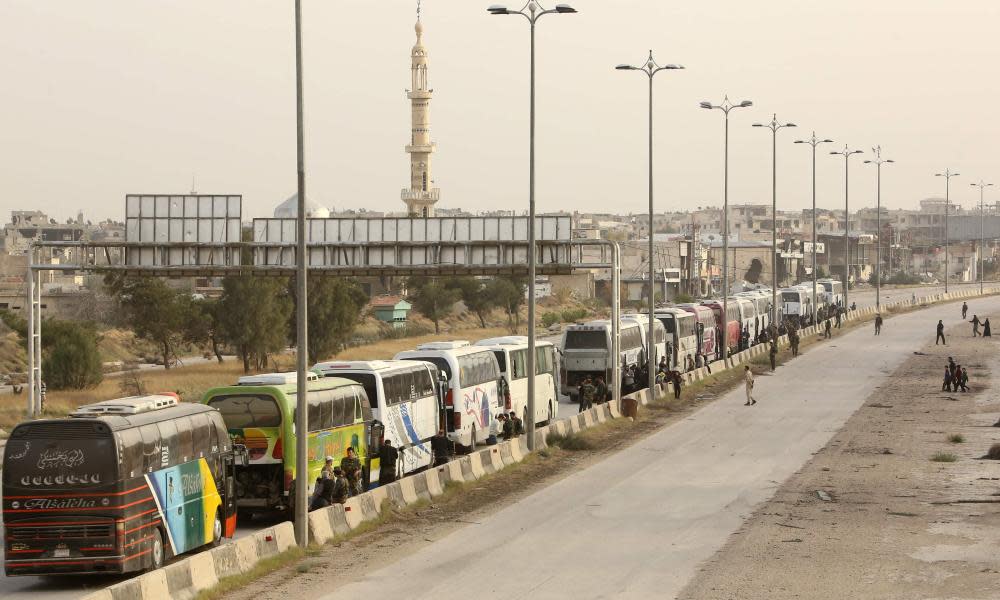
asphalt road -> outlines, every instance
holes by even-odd
[[[713,555],[759,503],[770,497],[778,486],[821,448],[873,390],[918,347],[933,338],[937,318],[954,325],[960,318],[955,305],[951,304],[890,318],[878,339],[867,326],[823,343],[770,376],[759,376],[755,391],[759,405],[745,408],[743,389],[737,389],[686,418],[639,443],[456,532],[387,567],[366,574],[324,597],[330,600],[381,597],[468,599],[471,590],[476,598],[673,598],[694,574],[699,564]],[[974,301],[980,313],[1000,311],[1000,298]]]
[[[77,598],[96,589],[112,584],[121,580],[118,578],[88,578],[84,579],[68,577],[60,578],[50,578],[28,577],[8,578],[0,574],[0,598],[7,600],[22,600],[42,598],[58,600]],[[785,372],[797,372],[805,370],[805,374],[795,375],[802,378],[794,387],[801,387],[801,381],[816,381],[809,388],[814,391],[806,395],[816,396],[815,387],[833,386],[835,379],[827,376],[828,371],[822,371],[824,375],[822,381],[818,381],[811,369],[817,369],[821,365],[830,369],[833,357],[828,355],[820,360],[815,357],[821,353],[836,352],[843,352],[848,356],[851,364],[858,363],[862,371],[867,371],[881,360],[881,356],[873,362],[867,363],[858,360],[858,354],[853,352],[845,352],[842,348],[834,351],[834,347],[843,346],[836,340],[835,343],[825,348],[813,350],[802,358],[794,362],[791,366],[783,368],[780,373],[783,380]],[[938,318],[945,318],[946,322],[950,320],[958,321],[959,314],[956,308],[934,308],[916,313],[895,318],[886,323],[886,333],[885,340],[894,339],[898,341],[904,340],[894,334],[890,335],[896,328],[898,323],[904,322],[905,319],[914,319],[924,323],[931,322],[932,314],[941,316],[933,316],[934,322]],[[919,296],[923,296],[943,292],[943,286],[925,286],[918,288],[910,288],[894,290],[882,290],[882,300],[886,302],[905,300],[915,293]],[[859,307],[874,305],[875,299],[874,290],[851,291],[850,300],[856,302]],[[237,537],[241,537],[261,528],[272,524],[277,521],[264,519],[257,519],[252,522],[241,524],[237,532]],[[559,418],[565,418],[577,413],[578,409],[577,405],[569,402],[567,397],[563,396],[560,400],[560,409]],[[555,522],[559,523],[568,530],[576,527],[574,519],[579,518],[583,519],[584,515],[574,514],[574,517],[553,517]],[[983,300],[971,299],[970,304],[970,314],[980,309],[976,308],[985,303],[994,310],[999,306],[996,300]],[[685,460],[689,457],[684,454],[680,456],[675,456],[660,466],[677,468],[682,467],[687,469],[688,465],[675,462],[679,460]],[[650,464],[647,468],[629,461],[628,466],[631,472],[649,472],[657,469]],[[675,428],[670,428],[650,439],[659,438],[666,436],[660,446],[666,447],[665,439],[675,439],[677,432],[667,435],[667,431],[671,431]],[[718,416],[713,414],[702,415],[712,407],[708,407],[697,415],[699,422],[708,421]],[[584,552],[590,558],[581,564],[592,564],[594,556],[603,556],[610,553],[602,551],[598,552]],[[762,378],[758,385],[763,397],[767,395],[768,378]],[[572,548],[574,544],[555,543],[551,549],[552,553],[563,547]],[[850,413],[838,414],[835,418],[839,419],[837,427]],[[611,522],[616,522],[616,518],[612,516],[598,516],[599,522],[609,518]],[[513,544],[516,540],[507,540],[502,534],[498,539],[504,539],[504,548],[509,543]],[[650,457],[648,452],[640,454],[638,458],[648,461]],[[896,359],[906,353],[904,348],[898,348]],[[869,339],[858,331],[855,339],[864,340]],[[703,471],[699,468],[694,468],[691,472],[694,476]],[[620,481],[618,485],[623,486],[630,485],[635,482]],[[408,589],[403,591],[404,597],[410,597],[412,590]],[[517,551],[512,553],[513,556],[519,556],[523,549],[519,547]],[[524,536],[530,532],[526,529],[517,528]],[[607,463],[603,463],[590,471],[604,468]],[[547,339],[558,343],[559,335]],[[625,496],[629,495],[627,487],[620,492]],[[933,326],[925,332],[933,336]],[[808,425],[808,421],[804,420],[798,424],[804,426]],[[857,397],[855,402],[859,405],[863,397]],[[912,343],[909,347],[915,347],[916,339],[914,336]],[[703,445],[706,440],[698,440],[696,444]],[[536,497],[533,496],[522,502],[528,502]],[[547,596],[542,594],[536,597],[554,597],[554,595]],[[952,285],[951,288],[956,289],[963,286]],[[594,511],[598,515],[603,515],[603,511]],[[718,405],[727,405],[731,402],[723,402]],[[445,593],[441,598],[452,597]],[[760,501],[768,496],[763,496],[755,501]],[[0,536],[3,532],[2,524],[0,525]],[[582,506],[592,502],[587,500]],[[488,568],[484,573],[492,573]],[[720,478],[719,481],[726,481],[726,478]],[[502,512],[514,509],[517,505]],[[572,553],[581,552],[578,548]],[[523,556],[532,556],[530,552]],[[586,594],[582,594],[586,597],[594,597]],[[463,530],[455,535],[468,531]],[[475,573],[469,573],[470,576],[475,576]],[[593,490],[585,492],[592,494]],[[395,589],[390,586],[385,589]],[[718,438],[725,440],[725,436]],[[370,576],[375,578],[375,573]],[[435,593],[434,598],[439,598]],[[915,315],[921,315],[918,319]],[[822,438],[824,444],[826,438]],[[815,447],[821,447],[822,443]],[[679,481],[684,482],[683,477]],[[571,510],[567,506],[565,510]],[[546,535],[552,535],[551,531]],[[460,595],[456,592],[456,598]],[[965,284],[969,285],[979,285],[977,284]],[[363,588],[367,590],[374,588]],[[820,423],[815,426],[820,427]],[[666,450],[656,450],[660,452]],[[445,543],[445,539],[440,543]],[[463,586],[458,586],[459,590]],[[530,512],[535,509],[529,509]],[[810,438],[811,442],[815,441]],[[811,363],[812,367],[808,367]]]

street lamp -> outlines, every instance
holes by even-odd
[[[772,299],[770,323],[776,323],[777,319],[777,260],[776,229],[776,135],[778,130],[788,127],[796,127],[795,123],[779,123],[774,114],[770,123],[756,123],[751,126],[756,127],[762,127],[772,130]]]
[[[880,145],[872,148],[875,158],[863,161],[866,164],[875,164],[877,176],[877,240],[876,281],[876,312],[878,312],[880,307],[880,290],[882,278],[881,267],[882,269],[881,252],[882,242],[880,202],[880,173],[881,165],[885,163],[894,163],[893,159],[883,159],[881,156],[881,150]]]
[[[850,305],[848,301],[849,299],[849,160],[850,156],[863,153],[863,150],[852,150],[845,144],[843,151],[831,151],[830,155],[843,155],[845,160],[845,218],[844,241],[844,281],[843,285],[844,289],[844,310],[846,311]]]
[[[491,5],[487,11],[493,15],[520,15],[526,18],[530,26],[530,82],[529,135],[529,207],[527,260],[528,264],[528,346],[526,365],[527,377],[527,408],[528,414],[525,420],[528,448],[533,451],[535,447],[535,352],[535,309],[536,305],[535,290],[536,257],[535,238],[535,47],[535,26],[538,19],[547,14],[569,14],[578,12],[568,4],[557,4],[554,9],[544,9],[536,0],[530,0],[519,11],[512,10],[500,5]]]
[[[681,65],[669,64],[661,66],[655,61],[650,49],[648,59],[642,66],[638,67],[622,64],[616,66],[617,70],[642,72],[647,76],[648,82],[648,180],[649,254],[648,258],[649,266],[648,311],[648,336],[651,341],[647,346],[651,349],[647,352],[648,370],[648,388],[653,395],[656,371],[654,313],[655,307],[655,294],[654,277],[655,273],[653,223],[654,216],[653,175],[653,76],[662,71],[684,69]]]
[[[944,177],[946,181],[946,192],[945,215],[944,227],[945,233],[945,293],[948,293],[949,275],[948,269],[949,265],[949,255],[950,237],[948,229],[950,200],[950,179],[959,175],[959,173],[952,173],[949,168],[942,173],[936,173],[935,176],[940,177]]]
[[[728,253],[729,228],[728,223],[728,170],[729,112],[735,108],[752,107],[752,101],[744,100],[737,104],[733,104],[726,95],[723,101],[720,105],[713,105],[705,100],[700,103],[701,108],[710,110],[715,109],[721,110],[724,114],[724,199],[723,216],[723,321],[721,339],[721,355],[723,359],[727,358],[729,353],[728,338],[728,298],[729,294]]]
[[[813,130],[811,138],[804,140],[797,140],[793,143],[800,144],[809,144],[812,149],[812,273],[813,277],[812,288],[812,313],[813,321],[815,324],[817,315],[816,311],[817,303],[817,266],[816,253],[817,243],[816,220],[816,149],[818,145],[825,143],[833,143],[832,139],[819,139]]]
[[[984,268],[984,259],[983,257],[985,245],[984,230],[984,217],[985,213],[984,206],[984,188],[993,186],[993,183],[987,183],[982,180],[978,183],[972,183],[969,185],[980,188],[980,202],[981,224],[981,238],[979,251],[980,265],[979,273],[980,277],[980,294],[983,294]]]

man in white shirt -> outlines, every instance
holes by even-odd
[[[752,392],[754,384],[754,376],[748,364],[745,368],[744,378],[745,382],[745,391],[747,400],[745,405],[751,405],[756,404],[756,400],[752,396]]]

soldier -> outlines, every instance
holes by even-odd
[[[444,429],[439,429],[438,433],[431,440],[431,446],[433,457],[433,462],[434,466],[438,466],[446,464],[450,459],[453,452],[451,442],[445,434]]]
[[[331,456],[326,456],[324,466],[321,470],[320,478],[324,479],[328,479],[333,477],[334,462],[334,458]]]
[[[874,321],[875,331],[876,336],[880,335],[880,333],[883,323],[883,319],[880,313],[876,315],[876,317]]]
[[[680,399],[681,395],[682,375],[679,370],[674,370],[670,372],[671,380],[673,386],[675,399]]]
[[[347,480],[350,490],[350,495],[356,495],[361,493],[361,464],[353,447],[348,447],[346,455],[341,461],[340,466]]]
[[[331,497],[331,503],[344,504],[349,496],[349,491],[350,487],[348,482],[344,476],[343,471],[340,467],[335,467],[333,471],[334,475]]]
[[[777,342],[774,338],[770,343],[769,355],[771,370],[774,371],[776,367],[776,356],[778,352]]]
[[[797,356],[799,351],[800,337],[797,329],[791,331],[792,339],[792,344],[793,356]]]
[[[596,389],[592,384],[591,379],[588,375],[579,387],[580,403],[578,412],[582,413],[592,407]]]
[[[598,375],[596,379],[595,389],[596,387],[595,398],[598,403],[602,403],[609,400],[609,390],[602,376]]]
[[[750,405],[756,404],[756,400],[752,397],[752,392],[754,384],[754,377],[749,365],[745,365],[745,370],[744,376],[746,400],[745,405],[749,406]]]
[[[502,436],[504,440],[511,440],[514,436],[514,423],[508,418],[506,414],[500,414],[498,417],[502,424]]]
[[[978,315],[974,315],[972,320],[973,330],[973,337],[978,337],[979,333],[980,320],[978,319]]]
[[[836,326],[838,329],[841,328],[842,321],[842,317],[844,310],[843,308],[839,307],[838,307],[836,311]]]
[[[944,334],[944,328],[943,321],[940,319],[936,327],[936,338],[935,345],[938,345],[939,340],[941,344],[946,345],[946,342]]]
[[[524,435],[524,428],[522,419],[517,416],[514,411],[510,411],[508,418],[512,425],[512,429],[515,436]]]
[[[824,338],[830,339],[832,335],[832,323],[830,319],[826,319],[825,321],[824,334]]]
[[[396,480],[396,468],[398,457],[398,450],[393,447],[391,440],[385,439],[381,447],[379,453],[380,464],[379,481],[380,486],[389,484]]]
[[[967,303],[963,301],[963,304],[961,308],[961,311],[962,319],[965,320],[967,316],[968,308]]]

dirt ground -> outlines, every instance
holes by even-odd
[[[755,513],[678,596],[684,600],[818,598],[939,599],[1000,598],[1000,461],[980,460],[991,445],[1000,441],[1000,429],[991,426],[1000,418],[1000,400],[996,393],[1000,371],[996,338],[972,339],[968,324],[949,331],[948,347],[929,345],[906,361],[887,384],[873,391],[866,402],[822,450]],[[940,391],[948,355],[969,369],[970,393]],[[954,454],[955,462],[935,462],[930,459],[938,453]]]

